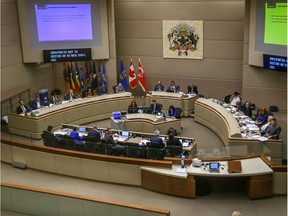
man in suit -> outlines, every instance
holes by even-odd
[[[76,145],[83,145],[85,144],[83,140],[83,137],[79,135],[78,128],[79,127],[74,127],[70,134],[70,137],[73,138],[74,141]]]
[[[97,127],[98,126],[94,126],[93,129],[88,132],[87,137],[95,138],[96,139],[100,140],[100,132]]]
[[[161,83],[161,81],[158,81],[154,88],[154,91],[164,91],[164,87]]]
[[[68,100],[72,101],[72,100],[76,99],[76,95],[75,97],[74,92],[72,89],[70,90],[69,91],[64,97],[64,100]]]
[[[29,112],[29,108],[25,105],[24,106],[24,102],[21,98],[19,101],[19,106],[16,108],[17,114],[27,114],[25,113]]]
[[[53,127],[50,125],[49,125],[46,130],[45,129],[41,135],[43,139],[43,137],[54,137],[54,134],[52,132]]]
[[[281,128],[277,123],[277,122],[276,118],[272,118],[271,121],[270,125],[267,128],[265,132],[265,135],[263,135],[269,139],[279,139],[280,131],[281,133]]]
[[[121,82],[119,82],[117,86],[115,88],[115,92],[118,93],[125,92],[125,91],[124,87],[123,87]]]
[[[167,91],[172,92],[179,92],[180,88],[179,86],[175,84],[175,81],[171,81],[170,85],[168,87]]]
[[[117,140],[115,141],[113,137],[113,132],[111,128],[107,128],[107,130],[105,134],[105,139],[110,145],[111,143],[112,148],[114,149],[118,156],[119,155],[125,155],[125,148],[126,150],[125,146],[118,144],[117,145]]]
[[[32,101],[32,108],[33,110],[38,109],[44,106],[44,105],[42,102],[41,104],[40,97],[39,95],[36,95],[35,100]]]
[[[161,112],[161,105],[157,103],[156,104],[156,100],[152,100],[152,102],[150,106],[152,113],[155,114]]]
[[[150,146],[148,147],[157,148],[163,148],[165,147],[165,143],[164,145],[162,138],[159,137],[160,133],[159,129],[158,131],[157,129],[155,132],[154,130],[154,137],[153,135],[150,139]]]

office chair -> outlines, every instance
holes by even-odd
[[[181,118],[182,110],[182,108],[178,107],[174,108],[176,109],[176,118],[179,119]]]
[[[113,85],[115,86],[112,86],[113,92],[114,93],[116,93],[116,89],[117,85]]]

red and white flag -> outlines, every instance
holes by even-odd
[[[132,62],[132,58],[130,61],[129,77],[129,84],[132,89],[136,88],[137,86],[137,82],[136,75],[134,69],[133,63]]]
[[[138,80],[139,84],[144,92],[146,92],[146,80],[144,71],[142,65],[140,58],[139,57],[138,68]]]

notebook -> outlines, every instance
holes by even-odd
[[[233,161],[228,161],[228,172],[231,173],[240,173],[242,172],[242,168],[241,161],[237,160],[231,160]]]

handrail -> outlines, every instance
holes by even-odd
[[[112,201],[98,198],[75,194],[64,192],[60,192],[52,190],[45,189],[27,186],[13,184],[5,183],[0,183],[1,187],[6,187],[10,188],[23,190],[37,192],[52,195],[61,196],[71,198],[78,199],[95,202],[111,205],[117,206],[130,208],[134,209],[147,211],[162,214],[169,216],[171,211],[162,209],[151,207],[143,206],[135,204],[122,202],[116,201]]]

